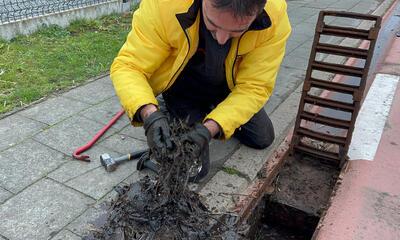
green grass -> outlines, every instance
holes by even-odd
[[[240,176],[241,174],[242,173],[238,170],[234,168],[230,167],[223,167],[222,170],[223,171],[228,174],[231,175],[235,175]]]
[[[108,71],[111,64],[125,40],[131,26],[132,13],[127,14],[116,14],[107,16],[94,20],[81,20],[73,22],[65,29],[55,26],[46,27],[29,36],[19,36],[9,41],[0,40],[0,115],[17,107],[26,105],[51,93],[81,84],[91,77],[97,76]]]

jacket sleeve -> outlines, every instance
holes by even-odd
[[[272,94],[277,74],[284,55],[286,42],[290,34],[291,29],[286,9],[286,3],[282,8],[280,14],[276,14],[276,18],[272,20],[272,36],[264,40],[255,49],[243,56],[242,60],[237,71],[236,83],[228,97],[215,108],[204,120],[212,119],[218,123],[222,129],[223,133],[221,137],[224,139],[229,139],[237,128],[244,124],[256,113],[260,110]]]
[[[151,76],[168,56],[170,48],[163,25],[161,20],[159,8],[157,0],[142,0],[139,9],[134,13],[132,23],[132,29],[128,36],[117,57],[115,58],[110,71],[111,78],[116,92],[123,107],[131,120],[134,120],[134,116],[138,109],[142,106],[149,103],[158,104],[148,80]],[[136,126],[139,123],[133,122]]]

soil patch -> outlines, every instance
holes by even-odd
[[[271,198],[272,201],[290,206],[315,216],[319,216],[328,202],[340,171],[336,168],[322,163],[319,159],[304,157],[296,159],[292,156],[287,159],[288,160],[275,181],[275,191]]]

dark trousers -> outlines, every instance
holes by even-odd
[[[271,145],[275,137],[273,125],[270,119],[264,109],[262,109],[254,115],[249,121],[237,129],[236,130],[233,136],[239,140],[243,144],[249,147],[257,149],[263,149]],[[189,125],[202,121],[207,114],[212,110],[213,106],[202,106],[202,104],[198,104],[191,102],[187,102],[165,95],[163,100],[159,98],[160,105],[163,110],[168,112],[171,117],[184,120],[188,120]]]

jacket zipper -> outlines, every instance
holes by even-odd
[[[189,37],[185,29],[184,32],[184,33],[188,42],[188,50],[185,57],[183,61],[177,70],[173,75],[171,79],[170,80],[167,85],[161,93],[162,93],[168,89],[172,81],[175,77],[176,75],[180,70],[184,64],[189,54],[191,46]]]
[[[236,83],[234,75],[234,68],[237,60],[239,47],[240,43],[240,41],[245,34],[248,30],[246,30],[239,38],[236,50],[235,58],[233,64],[231,74],[233,85],[234,87],[236,84]]]

